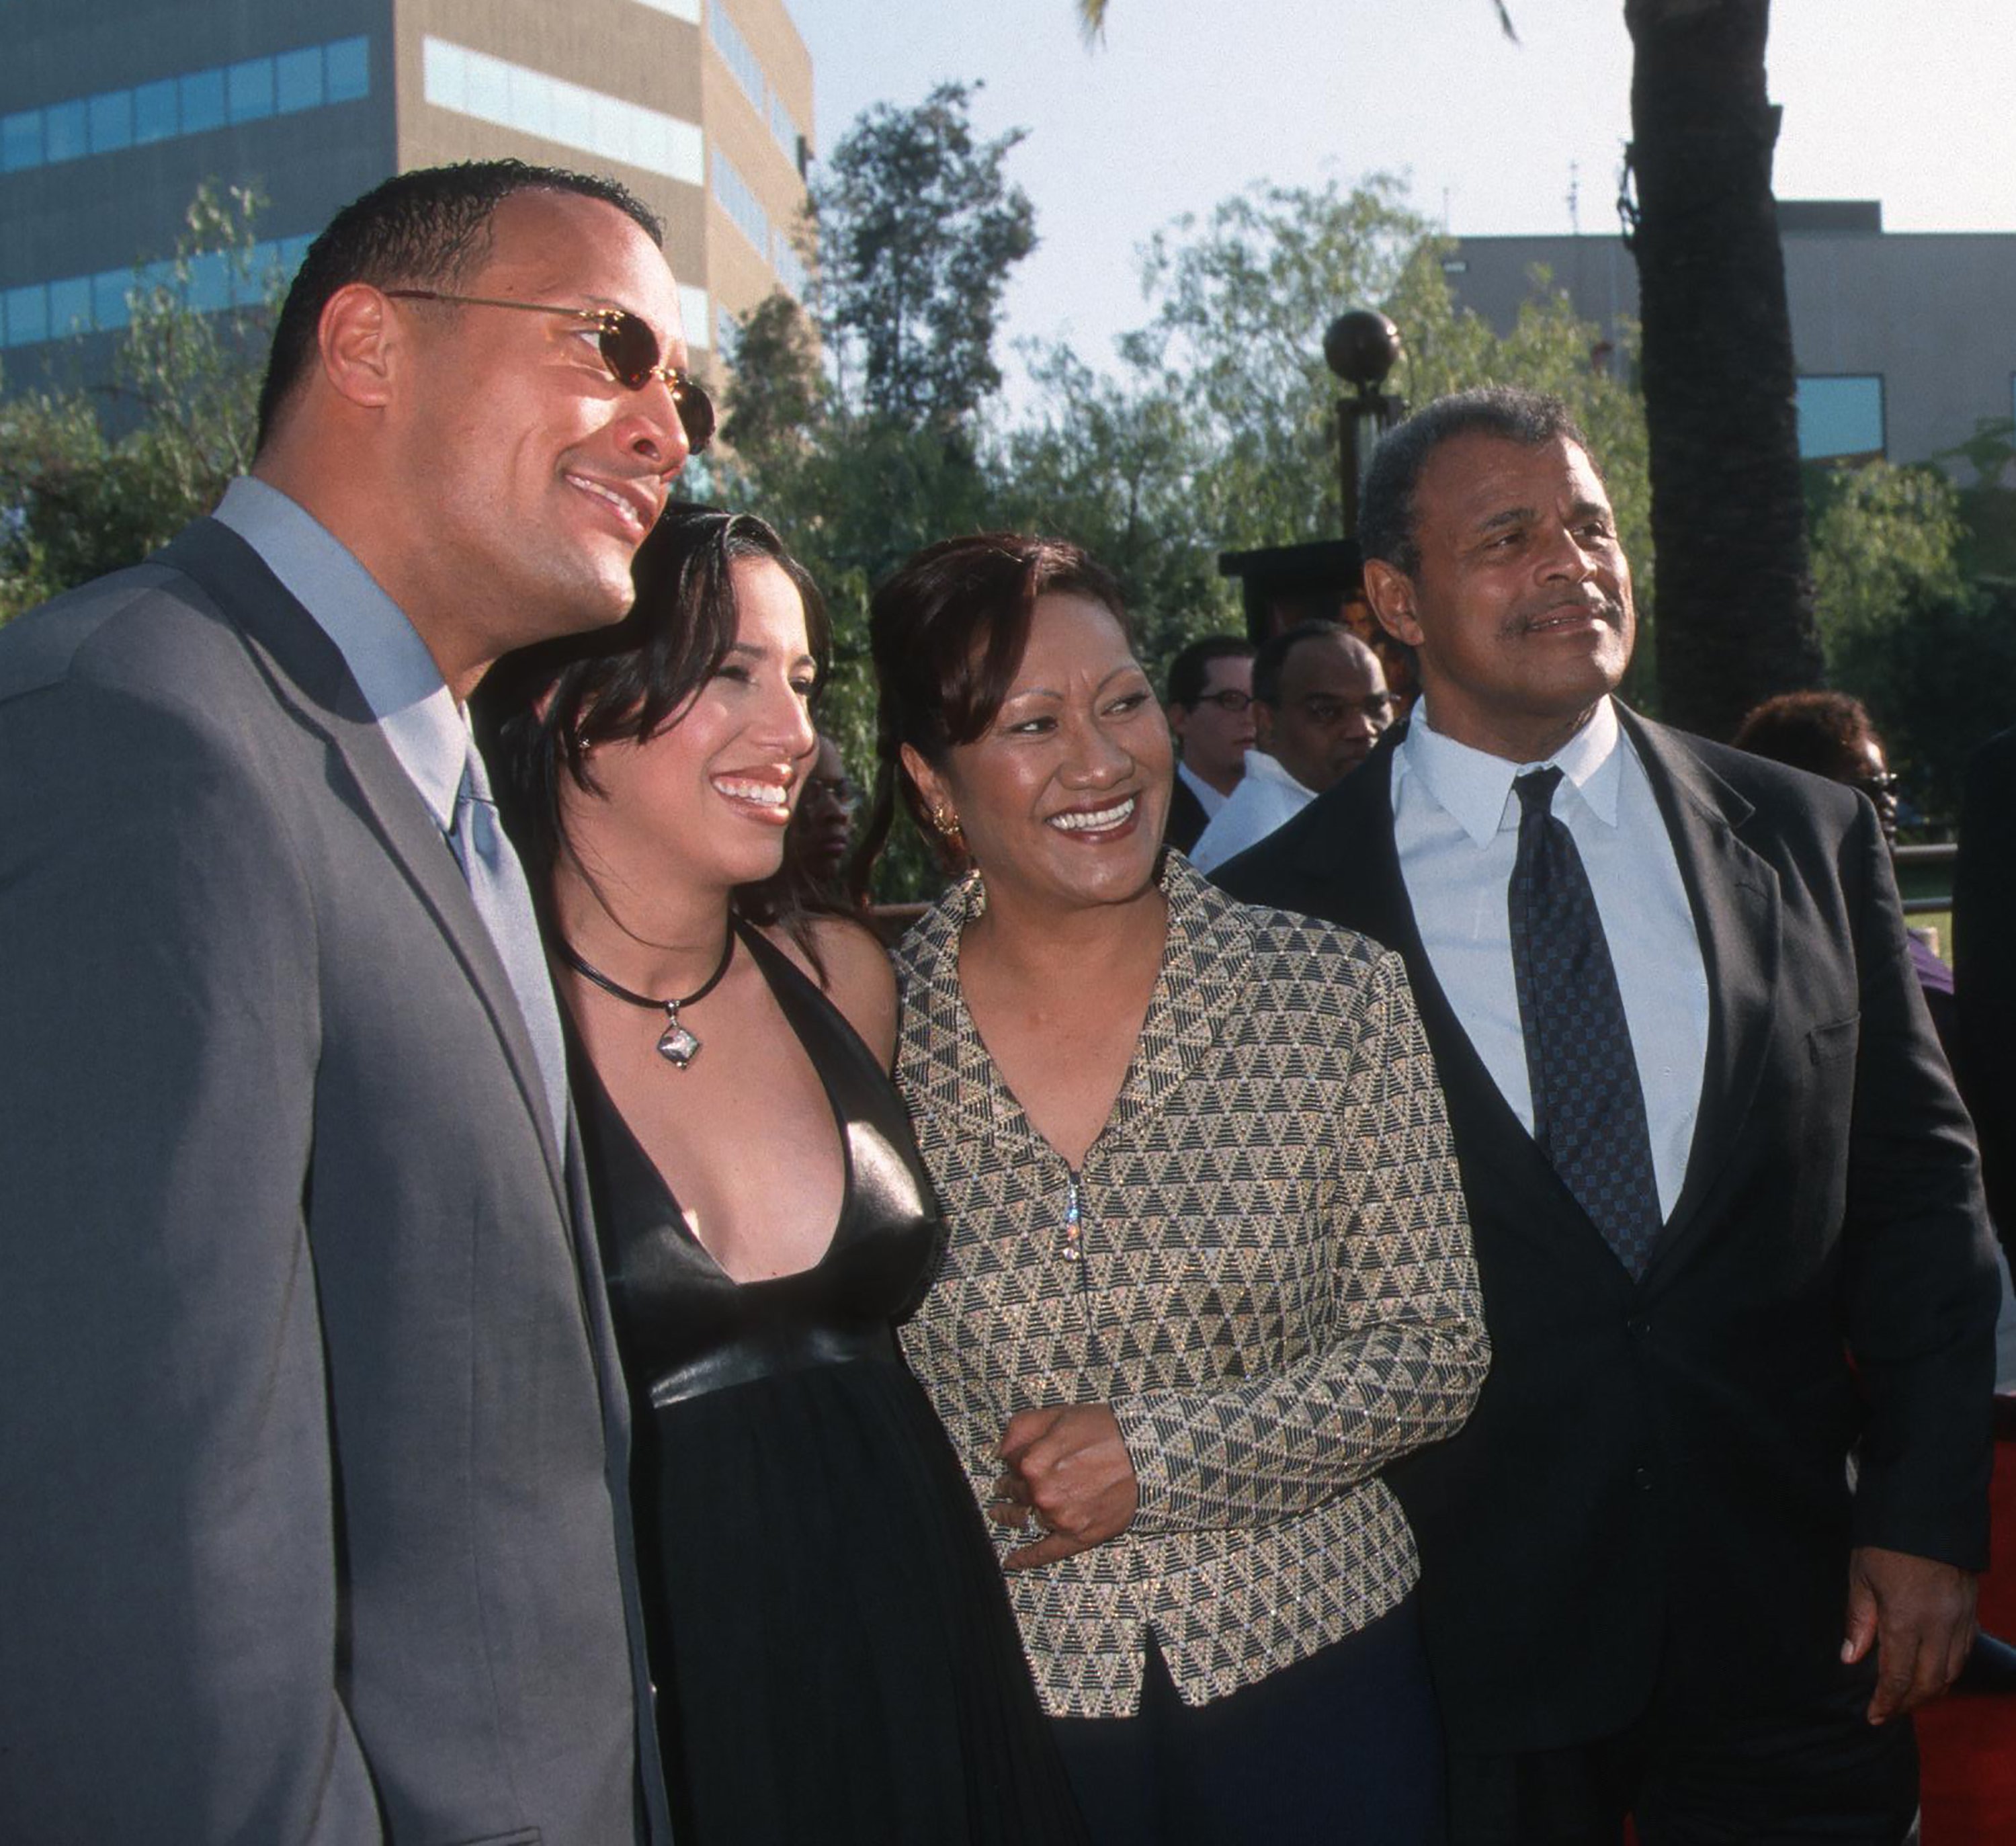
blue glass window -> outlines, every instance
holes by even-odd
[[[81,99],[49,106],[42,112],[44,122],[45,157],[50,164],[81,157],[88,152],[87,115],[84,103]]]
[[[172,78],[139,86],[133,92],[134,116],[133,139],[136,145],[145,145],[174,136],[178,131],[177,85]]]
[[[41,110],[34,110],[0,117],[0,171],[13,171],[40,165],[42,160],[42,127]]]
[[[92,318],[99,329],[113,329],[125,326],[128,318],[128,294],[135,284],[130,271],[102,272],[91,279]]]
[[[226,70],[229,119],[234,123],[262,119],[272,114],[274,106],[274,69],[271,58],[259,58],[234,64]]]
[[[88,99],[88,109],[90,149],[94,154],[121,150],[129,146],[132,140],[132,93],[127,89],[99,95]]]
[[[1855,459],[1881,455],[1885,449],[1883,381],[1881,375],[1802,376],[1795,383],[1800,453],[1804,459]]]
[[[369,95],[369,41],[361,37],[332,43],[324,49],[327,101],[333,103],[360,99]]]
[[[46,290],[40,283],[7,290],[5,303],[9,344],[23,344],[39,341],[47,338],[48,315]]]
[[[223,70],[214,69],[185,74],[178,81],[181,128],[185,135],[220,128],[225,121],[225,79]]]
[[[73,278],[49,283],[49,333],[56,336],[89,329],[92,325],[91,282],[88,278]]]
[[[194,258],[191,262],[188,298],[190,306],[200,312],[215,311],[229,305],[229,281],[225,259],[221,253],[209,253]]]
[[[322,55],[319,47],[282,54],[274,60],[275,107],[278,113],[284,114],[319,106],[322,102]]]

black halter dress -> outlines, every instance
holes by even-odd
[[[949,1440],[899,1355],[891,1328],[928,1286],[943,1235],[901,1103],[872,1053],[812,983],[753,929],[740,936],[821,1078],[844,1143],[846,1186],[832,1245],[812,1269],[767,1281],[734,1282],[692,1236],[676,1200],[575,1046],[576,1091],[614,1319],[632,1394],[639,1552],[664,1748],[680,1846],[1070,1846],[1085,1837],[1030,1681],[991,1543]]]

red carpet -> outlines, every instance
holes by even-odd
[[[2009,1846],[2016,1841],[2016,1694],[1990,1697],[1948,1697],[1919,1715],[1917,1722],[1923,1765],[1922,1802],[1923,1846]],[[1998,1441],[1993,1497],[1993,1533],[1991,1569],[1982,1584],[1979,1609],[1982,1626],[2006,1639],[2016,1636],[2016,1441]]]

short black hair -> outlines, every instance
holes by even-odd
[[[1204,694],[1211,664],[1223,659],[1251,659],[1256,651],[1251,642],[1234,635],[1219,635],[1204,637],[1186,646],[1170,661],[1167,674],[1165,704],[1193,708]]]
[[[1345,624],[1326,619],[1313,618],[1303,621],[1268,639],[1255,656],[1252,695],[1255,702],[1277,711],[1280,707],[1281,682],[1288,659],[1294,650],[1304,642],[1350,634]]]
[[[1382,560],[1411,578],[1417,576],[1420,558],[1416,534],[1416,495],[1427,462],[1441,446],[1463,436],[1482,434],[1534,448],[1562,439],[1582,449],[1601,480],[1601,468],[1567,404],[1559,398],[1516,387],[1494,385],[1454,393],[1435,400],[1383,437],[1374,448],[1360,495],[1359,538],[1363,557]]]
[[[624,212],[662,249],[663,227],[657,216],[621,184],[606,178],[503,159],[415,169],[393,176],[340,210],[312,243],[289,290],[277,321],[257,407],[257,448],[263,449],[277,427],[281,412],[308,370],[323,309],[335,293],[351,283],[452,289],[480,265],[488,250],[490,222],[499,204],[517,193],[535,190],[570,193],[600,200]]]

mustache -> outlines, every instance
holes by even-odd
[[[1614,596],[1562,596],[1540,606],[1521,609],[1508,616],[1500,631],[1507,637],[1517,635],[1565,611],[1593,617],[1620,630],[1627,618],[1623,599]]]

